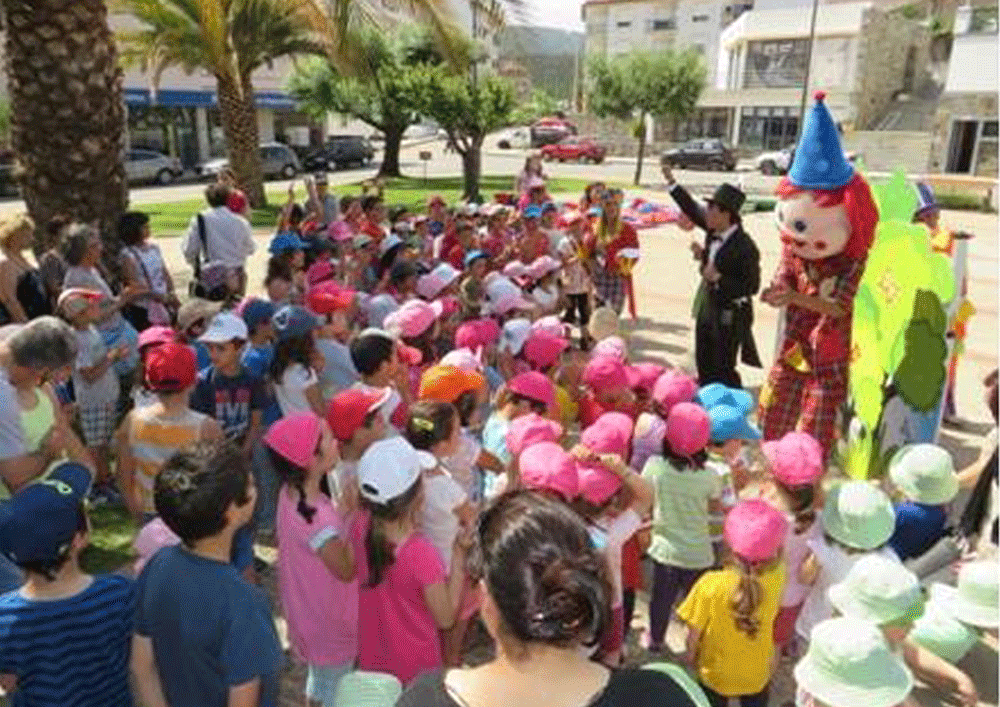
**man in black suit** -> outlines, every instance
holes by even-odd
[[[691,222],[706,232],[703,245],[693,241],[691,246],[694,257],[699,263],[702,280],[697,294],[693,313],[696,319],[695,355],[700,385],[716,382],[732,387],[741,387],[741,379],[736,369],[738,353],[742,353],[742,363],[756,367],[761,366],[752,331],[753,316],[752,299],[760,287],[760,256],[754,241],[743,229],[739,212],[746,198],[742,191],[727,183],[721,185],[702,208],[684,188],[675,182],[671,169],[664,165],[663,172],[671,195],[680,209]]]

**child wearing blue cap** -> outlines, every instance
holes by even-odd
[[[486,296],[485,287],[483,280],[486,274],[489,256],[482,250],[474,250],[466,254],[464,263],[465,267],[465,273],[459,285],[458,296],[461,307],[461,316],[463,320],[471,320],[479,317]]]
[[[121,575],[88,575],[80,568],[79,555],[88,544],[89,524],[83,503],[92,481],[92,471],[83,465],[67,461],[54,467],[46,478],[24,487],[0,508],[0,551],[25,572],[25,585],[0,597],[0,684],[13,696],[14,705],[62,705],[99,706],[132,704],[127,667],[136,601],[135,582]]]

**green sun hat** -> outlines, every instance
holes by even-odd
[[[917,576],[901,564],[898,560],[881,555],[867,555],[856,562],[841,582],[830,587],[827,592],[831,603],[843,616],[868,621],[880,626],[892,623],[911,623],[923,614],[925,599]]]
[[[956,619],[944,608],[940,606],[932,599],[927,604],[925,613],[914,624],[908,638],[949,663],[954,664],[961,660],[978,641],[979,637],[975,631]]]
[[[384,673],[360,671],[356,671],[347,674],[341,679],[338,685],[335,703],[336,707],[393,707],[402,694],[402,685],[396,676]]]
[[[685,669],[676,664],[659,662],[645,665],[641,669],[654,671],[662,673],[674,680],[688,695],[693,703],[698,707],[710,707],[710,704],[702,688],[690,675]]]
[[[827,496],[822,515],[823,529],[835,540],[851,548],[863,550],[871,550],[882,546],[889,540],[895,530],[895,514],[890,500],[884,492],[869,483],[862,481],[849,481],[834,487]]]
[[[945,449],[933,444],[915,444],[905,446],[896,452],[889,465],[889,476],[894,485],[909,499],[915,502],[930,505],[940,505],[950,502],[958,492],[958,478],[956,474],[952,457]]]
[[[981,560],[965,564],[960,568],[956,587],[942,584],[936,584],[931,586],[932,600],[939,604],[944,610],[963,623],[982,628],[997,628],[999,623],[998,618],[998,583],[1000,583],[1000,572],[996,560]]]
[[[841,617],[823,621],[815,626],[806,654],[795,667],[794,676],[798,686],[824,704],[840,707],[894,707],[905,699],[913,687],[913,678],[901,659],[891,652],[881,632],[872,623],[852,618]]]

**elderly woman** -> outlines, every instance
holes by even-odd
[[[51,313],[51,308],[44,284],[37,270],[24,256],[24,251],[30,247],[34,230],[34,222],[28,217],[22,214],[0,224],[0,324],[13,323],[24,323],[35,317]]]
[[[137,345],[138,334],[135,329],[121,314],[121,309],[136,298],[148,293],[145,287],[128,285],[116,296],[99,270],[102,251],[102,242],[96,229],[86,224],[74,224],[67,229],[62,245],[63,257],[68,266],[63,284],[64,288],[80,288],[96,291],[103,295],[99,303],[101,317],[96,325],[109,350],[124,345],[128,347],[129,354],[116,362],[115,367],[119,376],[129,375],[135,368],[138,362]]]
[[[603,305],[611,308],[620,315],[627,296],[634,314],[631,268],[638,256],[639,242],[634,228],[621,220],[621,204],[623,195],[620,189],[604,190],[601,196],[601,214],[585,244],[585,248],[598,300]]]
[[[429,673],[415,680],[396,704],[400,707],[503,707],[532,704],[559,705],[566,707],[694,707],[688,692],[668,676],[651,670],[629,669],[612,670],[588,658],[589,649],[597,644],[610,619],[611,586],[604,556],[595,549],[584,522],[564,504],[540,493],[522,490],[501,495],[485,512],[478,525],[478,542],[483,576],[481,617],[496,646],[496,658],[482,666]]]
[[[127,306],[131,313],[129,320],[137,330],[141,331],[151,326],[170,326],[172,322],[171,312],[176,312],[180,302],[175,293],[174,284],[158,246],[150,241],[149,216],[141,212],[126,212],[118,220],[118,235],[123,244],[123,271],[126,283],[137,290],[147,289],[147,294],[136,298],[134,305]]]

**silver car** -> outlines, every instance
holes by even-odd
[[[126,176],[129,183],[146,183],[169,184],[183,174],[183,168],[179,160],[154,151],[139,149],[132,149],[127,152],[125,163]]]
[[[290,179],[295,177],[301,170],[300,162],[295,152],[287,145],[276,142],[262,143],[259,148],[265,178],[281,178]],[[217,158],[200,164],[195,168],[197,173],[200,177],[213,179],[217,177],[219,173],[228,166],[228,158]]]

